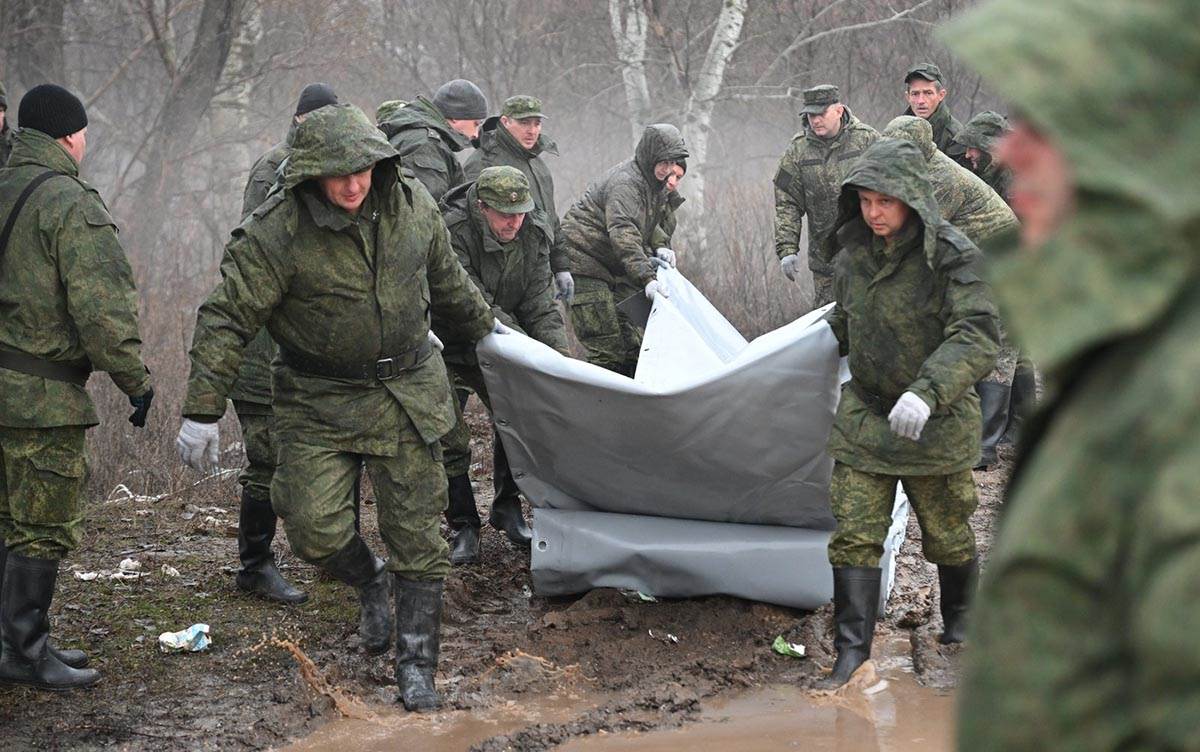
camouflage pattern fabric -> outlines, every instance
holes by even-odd
[[[633,378],[639,356],[643,332],[617,307],[617,303],[635,294],[643,294],[642,288],[622,283],[609,284],[602,280],[585,276],[575,276],[575,295],[569,310],[574,333],[587,352],[587,362]]]
[[[234,401],[234,407],[241,427],[245,454],[247,459],[247,465],[239,475],[238,481],[255,500],[270,502],[270,490],[276,464],[276,454],[277,450],[272,429],[273,419],[270,412],[262,413],[259,405]]]
[[[63,559],[78,546],[83,534],[83,497],[87,467],[85,452],[85,427],[21,428],[0,427],[0,534],[10,553],[44,559]]]
[[[1194,232],[1200,221],[1200,151],[1193,146],[1200,137],[1200,5],[1186,0],[1132,4],[1115,0],[1003,0],[964,13],[941,32],[943,41],[1067,157],[1076,188],[1076,210],[1043,246],[1000,249],[991,254],[989,270],[1012,332],[1046,375],[1045,399],[1023,432],[1022,444],[972,618],[958,707],[958,749],[982,752],[1023,749],[1097,750],[1195,750],[1200,703],[1200,645],[1195,638],[1200,582],[1200,397],[1193,375],[1200,367],[1200,272]],[[1148,96],[1169,106],[1129,107]]]
[[[916,515],[921,530],[923,557],[935,564],[955,566],[965,564],[975,556],[975,537],[968,522],[978,503],[977,490],[970,469],[944,475],[924,476],[900,476],[863,472],[840,462],[835,462],[831,480],[831,503],[837,526],[828,546],[829,561],[835,567],[878,567],[883,551],[883,545],[891,524],[897,482],[901,483]]]
[[[808,216],[808,263],[814,278],[814,309],[832,301],[833,264],[825,262],[817,250],[821,241],[829,232],[837,215],[837,203],[842,180],[854,162],[879,135],[875,129],[859,121],[847,107],[838,136],[828,139],[818,137],[807,128],[795,135],[780,161],[774,180],[775,210],[774,228],[775,250],[779,258],[799,253],[802,218]]]
[[[382,105],[378,113],[388,119],[379,122],[379,127],[399,154],[402,166],[412,172],[435,200],[439,201],[452,188],[467,181],[455,154],[470,145],[467,138],[452,128],[432,103],[420,96],[416,101],[405,103],[397,107]]]
[[[635,150],[634,158],[614,166],[603,176],[590,184],[582,196],[568,211],[562,221],[561,230],[566,246],[569,266],[574,276],[591,277],[609,283],[642,289],[655,277],[655,268],[650,260],[655,247],[669,246],[669,232],[675,224],[666,218],[683,201],[654,176],[654,166],[661,161],[683,161],[688,153],[681,134],[673,125],[655,124],[646,127]],[[576,279],[576,295],[580,291]]]
[[[0,131],[0,168],[6,166],[13,147],[14,137],[14,132],[10,129],[6,118],[4,127]]]
[[[966,162],[965,147],[957,140],[964,126],[953,115],[944,99],[935,111],[931,115],[928,119],[932,129],[934,142],[939,150],[956,162],[965,166]],[[905,116],[916,116],[910,106],[901,114]]]
[[[541,156],[544,152],[558,156],[558,148],[544,133],[532,149],[525,149],[499,122],[499,117],[487,119],[482,127],[479,138],[479,146],[468,158],[464,167],[465,179],[474,181],[484,168],[495,166],[509,166],[520,170],[528,179],[534,202],[544,215],[550,226],[551,244],[550,266],[553,272],[570,271],[567,253],[561,234],[560,224],[555,201],[553,176]]]
[[[970,469],[977,458],[981,423],[979,400],[972,386],[992,369],[998,350],[998,319],[989,289],[976,273],[982,254],[964,235],[941,218],[923,154],[910,142],[883,138],[870,147],[843,181],[838,222],[822,249],[828,258],[836,254],[836,305],[828,319],[854,378],[843,392],[830,436],[829,451],[834,459],[861,471],[894,476],[946,475]],[[909,222],[888,248],[864,223],[858,204],[857,187],[897,197],[914,210]],[[893,434],[886,416],[902,393],[911,391],[931,406],[932,414],[917,442]]]
[[[22,128],[17,134],[8,168],[0,171],[0,217],[7,217],[20,193],[34,178],[48,170],[63,173],[43,183],[29,199],[16,222],[0,268],[0,348],[59,363],[85,364],[89,361],[94,369],[108,372],[121,391],[130,396],[143,395],[151,384],[142,360],[137,318],[137,295],[130,266],[119,243],[115,223],[97,192],[79,178],[77,164],[58,142],[37,131]],[[0,368],[0,426],[17,427],[91,426],[99,422],[88,391],[74,384]]]

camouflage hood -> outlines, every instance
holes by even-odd
[[[861,231],[870,232],[862,218],[857,191],[861,188],[897,197],[914,210],[926,229],[923,241],[925,256],[931,268],[935,265],[938,228],[943,221],[928,175],[927,161],[918,148],[908,141],[891,138],[881,138],[870,146],[854,164],[843,181],[838,204],[838,217],[830,233],[820,245],[825,261],[832,262],[845,239],[842,230],[852,226]]]
[[[452,127],[431,102],[423,97],[418,97],[415,101],[406,103],[399,100],[382,103],[376,112],[380,123],[378,127],[389,140],[401,131],[413,128],[423,128],[435,130],[443,141],[456,153],[470,146],[470,141]]]
[[[933,129],[928,121],[917,116],[903,115],[895,118],[887,124],[881,135],[886,138],[893,138],[907,141],[917,146],[928,161],[938,149],[933,139]]]
[[[646,127],[635,149],[635,163],[651,185],[661,183],[654,176],[654,166],[661,161],[682,161],[690,156],[681,133],[676,127],[670,124],[653,124]]]
[[[294,129],[291,144],[291,151],[282,171],[283,187],[289,189],[316,177],[346,175],[361,171],[380,161],[395,158],[399,155],[364,113],[354,105],[328,105],[315,111]]]

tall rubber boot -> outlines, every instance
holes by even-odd
[[[322,568],[337,579],[356,588],[360,599],[359,634],[366,652],[371,655],[384,654],[390,646],[393,621],[390,599],[390,586],[388,573],[383,562],[374,556],[361,537],[356,536],[341,549],[321,562]]]
[[[427,712],[440,708],[440,699],[436,689],[434,678],[439,658],[440,640],[440,626],[443,597],[443,581],[425,582],[410,580],[397,575],[394,579],[396,607],[397,635],[395,674],[401,700],[408,711]]]
[[[257,594],[267,599],[287,604],[298,604],[308,601],[308,595],[296,588],[283,577],[277,567],[271,545],[277,529],[277,517],[270,502],[253,498],[247,490],[242,490],[238,532],[239,556],[242,566],[236,577],[236,584],[241,590]]]
[[[1021,427],[1025,420],[1033,411],[1036,405],[1036,381],[1035,370],[1019,365],[1014,375],[1010,401],[1008,426],[1005,436],[1005,441],[1015,444],[1018,439]]]
[[[815,684],[818,689],[835,689],[843,686],[863,663],[870,658],[874,629],[877,617],[880,594],[882,569],[878,567],[834,567],[834,617],[836,633],[834,643],[838,655],[830,675]]]
[[[998,462],[997,448],[1007,429],[1011,388],[1010,386],[991,381],[982,381],[975,385],[980,397],[983,422],[980,457],[975,470],[988,470]]]
[[[943,644],[963,643],[965,635],[968,606],[973,597],[978,573],[978,559],[974,558],[966,564],[957,566],[938,565],[938,573],[940,596],[940,609],[943,620],[943,632],[938,639]]]
[[[519,490],[512,475],[500,437],[497,432],[494,436],[494,448],[493,483],[495,487],[495,497],[489,517],[489,523],[492,527],[505,533],[509,540],[515,545],[527,548],[531,547],[532,533],[524,518],[520,501]]]
[[[0,683],[18,684],[51,690],[65,690],[91,686],[101,679],[98,671],[89,668],[77,669],[63,663],[49,647],[49,623],[48,614],[53,598],[59,564],[58,560],[39,559],[10,553],[7,557],[3,582],[0,586]]]
[[[455,566],[477,563],[479,556],[479,531],[481,522],[476,506],[476,501],[469,475],[465,473],[448,479],[448,503],[445,515],[452,533],[451,550],[449,556],[450,563]]]
[[[67,665],[73,668],[85,668],[90,662],[89,656],[83,650],[67,649],[61,649],[49,641],[49,649],[54,656]],[[2,585],[8,553],[7,547],[2,539],[0,539],[0,585]],[[2,587],[0,587],[0,604],[2,604]]]

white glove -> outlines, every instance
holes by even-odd
[[[664,261],[672,268],[676,268],[676,253],[670,248],[663,247],[655,250],[655,256]]]
[[[504,335],[510,334],[514,331],[502,323],[499,319],[495,319],[492,330],[492,333]]]
[[[645,288],[645,294],[647,298],[653,301],[656,294],[660,294],[665,298],[669,298],[670,294],[666,283],[658,280],[652,280]]]
[[[176,446],[182,462],[199,472],[205,472],[217,466],[219,458],[219,429],[217,423],[203,423],[184,418],[176,440]]]
[[[444,344],[434,332],[433,330],[428,330],[428,340],[433,347],[440,352],[444,351]]]
[[[789,280],[794,282],[800,269],[800,260],[798,254],[790,254],[781,258],[781,267],[783,272]]]
[[[563,299],[568,305],[573,301],[575,286],[574,280],[570,272],[563,271],[554,274],[554,282],[557,289],[556,299]]]
[[[917,442],[931,414],[931,408],[923,399],[911,392],[905,392],[897,401],[890,413],[888,418],[891,430],[897,435]]]

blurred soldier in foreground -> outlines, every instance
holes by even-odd
[[[7,119],[8,101],[6,89],[1,81],[0,83],[0,167],[3,167],[6,163],[12,148],[11,140],[12,138],[12,132]]]
[[[675,191],[686,169],[687,148],[678,129],[667,123],[647,126],[636,147],[634,157],[611,168],[605,175],[592,183],[564,217],[561,227],[575,281],[575,296],[569,310],[575,334],[586,349],[589,362],[630,377],[634,375],[640,351],[642,331],[617,307],[617,303],[640,292],[652,301],[655,294],[670,296],[665,284],[655,279],[658,264],[675,265],[675,253],[669,246],[674,225],[673,213],[683,200]]]
[[[257,334],[247,349],[230,394],[243,434],[247,466],[238,479],[242,486],[239,522],[239,556],[242,566],[235,579],[239,588],[282,603],[304,603],[308,596],[285,580],[277,567],[271,548],[277,526],[277,517],[272,506],[270,492],[276,461],[276,448],[271,428],[271,362],[278,350],[264,327]],[[309,84],[302,90],[287,138],[259,158],[251,169],[244,193],[242,215],[243,222],[264,201],[278,177],[278,169],[288,155],[296,127],[314,110],[337,102],[337,96],[327,84]]]
[[[535,206],[542,212],[551,229],[551,243],[550,264],[556,288],[556,296],[563,299],[569,305],[573,297],[574,287],[561,234],[554,196],[554,181],[549,168],[541,157],[542,153],[558,154],[557,145],[542,133],[544,115],[541,101],[535,97],[521,95],[507,98],[499,118],[490,118],[484,123],[479,136],[479,148],[466,160],[465,171],[467,180],[475,180],[484,168],[502,165],[513,167],[521,171],[527,179]]]
[[[82,102],[62,87],[45,84],[32,88],[21,100],[11,160],[0,173],[0,320],[0,537],[0,681],[56,690],[92,685],[101,678],[81,651],[60,651],[49,642],[49,613],[60,563],[79,543],[83,533],[83,499],[86,471],[85,430],[99,422],[85,385],[92,370],[106,371],[136,409],[128,420],[138,428],[144,427],[153,396],[148,372],[142,362],[137,317],[137,296],[131,270],[117,238],[116,226],[99,194],[79,177],[79,165],[86,151],[87,116]]]
[[[838,87],[820,84],[803,92],[802,131],[794,136],[779,165],[775,178],[775,250],[781,261],[782,271],[794,282],[802,264],[799,247],[802,217],[808,215],[808,238],[807,265],[811,272],[814,286],[813,309],[833,301],[833,265],[823,260],[818,248],[836,218],[841,181],[854,162],[879,135],[874,128],[859,121],[840,100]]]
[[[448,190],[464,182],[466,178],[455,154],[468,147],[478,136],[480,127],[489,114],[486,97],[474,83],[463,79],[456,79],[441,85],[431,101],[421,96],[414,102],[391,101],[381,104],[377,112],[378,125],[401,156],[404,167],[413,172],[435,200],[439,201]]]
[[[992,240],[1015,232],[1018,224],[1016,217],[1004,200],[979,177],[938,150],[933,142],[929,121],[913,116],[899,116],[891,121],[882,133],[885,137],[905,139],[917,145],[927,160],[930,178],[943,218],[960,230],[977,246],[983,248]],[[988,469],[998,461],[997,448],[1006,435],[1010,413],[1010,398],[1018,354],[1007,342],[1002,330],[1000,353],[990,374],[975,386],[980,398],[983,421],[980,456],[975,469]]]
[[[454,251],[473,282],[491,306],[495,318],[510,327],[568,355],[565,325],[556,303],[549,260],[553,227],[532,199],[529,180],[515,167],[499,166],[483,169],[475,183],[457,187],[445,198],[443,211]],[[461,420],[443,442],[450,501],[446,513],[454,538],[450,558],[452,564],[472,563],[478,559],[480,522],[468,473],[471,461],[469,428]],[[493,483],[495,493],[488,524],[505,533],[513,543],[529,547],[532,535],[522,515],[520,497],[499,436],[495,434]],[[476,357],[473,343],[460,344],[447,335],[444,356],[457,385],[473,390],[490,410],[489,396]],[[435,329],[441,329],[440,320],[434,320]]]
[[[1194,375],[1200,370],[1200,255],[1198,251],[1200,154],[1200,5],[1190,0],[1132,4],[1118,0],[1007,0],[984,5],[948,25],[940,37],[1022,114],[996,151],[1013,173],[1011,201],[1022,222],[1020,244],[989,264],[1009,325],[1046,375],[1046,399],[1024,434],[979,596],[959,697],[958,748],[975,752],[1007,750],[1194,750],[1200,713],[1200,599],[1200,395]]]
[[[907,71],[904,79],[906,100],[909,106],[903,114],[916,116],[928,120],[933,130],[933,140],[941,151],[955,161],[966,166],[965,148],[956,140],[963,126],[952,114],[945,100],[947,93],[940,68],[935,64],[926,62],[915,65]]]
[[[360,110],[344,105],[328,105],[313,112],[297,126],[279,188],[233,234],[221,266],[222,281],[199,310],[191,354],[192,367],[177,445],[185,462],[197,469],[216,463],[219,438],[217,424],[246,347],[264,324],[281,350],[273,372],[274,433],[279,458],[270,494],[295,553],[358,590],[361,603],[359,634],[369,655],[387,652],[393,624],[388,591],[396,593],[396,676],[403,702],[409,710],[428,710],[440,704],[433,681],[437,663],[443,580],[448,572],[447,547],[438,530],[447,492],[438,441],[453,425],[453,408],[446,367],[430,341],[429,318],[432,311],[454,339],[473,343],[491,331],[494,317],[452,253],[443,221],[427,191],[400,171],[396,152]],[[363,463],[376,491],[379,528],[390,555],[386,570],[354,528],[353,485]]]
[[[844,180],[837,220],[822,249],[836,264],[836,304],[828,320],[854,377],[843,390],[827,448],[835,461],[831,485],[831,502],[837,525],[827,551],[833,568],[837,659],[831,675],[820,684],[825,688],[840,687],[869,656],[882,586],[879,562],[891,520],[897,482],[901,482],[921,525],[924,557],[938,566],[944,643],[961,642],[977,565],[974,534],[968,522],[978,500],[971,470],[976,458],[980,425],[979,399],[971,387],[992,368],[997,353],[998,321],[988,288],[976,274],[981,254],[968,238],[941,218],[923,154],[909,142],[884,138],[869,147]]]

